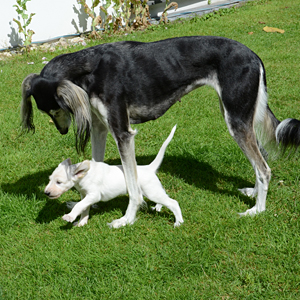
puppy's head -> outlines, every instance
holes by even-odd
[[[45,194],[51,199],[55,199],[59,198],[62,194],[72,188],[79,180],[85,176],[88,171],[90,167],[90,161],[85,161],[76,165],[72,165],[70,157],[61,163],[57,167],[49,178],[50,180],[44,191]]]

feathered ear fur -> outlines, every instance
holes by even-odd
[[[34,132],[35,128],[33,122],[33,114],[31,98],[31,92],[32,80],[38,76],[40,75],[32,73],[27,76],[23,81],[22,86],[22,92],[21,113],[21,120],[22,130],[24,131],[28,131],[28,132],[32,130]]]
[[[89,98],[87,93],[81,88],[68,80],[62,80],[59,84],[57,89],[58,103],[62,109],[71,111],[74,116],[75,123],[77,128],[76,141],[76,147],[78,151],[83,151],[89,139],[92,126]]]

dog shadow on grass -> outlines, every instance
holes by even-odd
[[[49,199],[44,195],[43,191],[49,180],[49,176],[55,168],[50,169],[41,171],[23,176],[15,182],[11,183],[1,183],[1,189],[6,193],[13,195],[17,197],[21,196],[25,196],[25,201],[34,201],[41,202],[45,199],[46,203],[35,220],[39,223],[48,223],[57,218],[57,215],[61,214],[64,210],[65,204],[60,202],[59,199],[53,200]]]
[[[255,204],[255,200],[244,195],[238,191],[239,188],[250,187],[254,187],[254,183],[245,180],[242,176],[236,175],[227,175],[225,169],[224,172],[220,172],[214,168],[207,162],[199,161],[187,155],[175,156],[165,156],[162,164],[159,169],[160,171],[171,174],[173,176],[181,179],[186,183],[194,186],[201,190],[208,190],[216,194],[220,194],[239,197],[240,200],[251,207]],[[149,157],[137,157],[138,164],[149,164],[154,160],[155,156]],[[220,185],[224,186],[225,184],[229,188],[219,188]],[[249,164],[249,170],[251,167],[250,162]]]
[[[212,191],[214,193],[236,196],[247,205],[253,206],[255,200],[241,194],[237,189],[243,187],[250,187],[254,184],[243,179],[243,177],[235,175],[226,175],[226,171],[221,173],[215,169],[209,164],[205,162],[195,160],[187,155],[177,156],[170,156],[166,155],[159,170],[181,179],[186,183],[195,186],[200,189]],[[66,213],[70,212],[65,202],[58,199],[48,199],[43,193],[44,188],[48,183],[49,175],[52,173],[56,166],[52,168],[24,176],[14,183],[2,183],[1,187],[4,192],[16,195],[27,195],[29,200],[34,196],[35,198],[45,202],[36,219],[36,223],[49,223]],[[91,208],[90,215],[90,219],[96,214],[103,214],[116,210],[121,211],[124,216],[128,205],[128,196],[120,196],[112,201],[106,202],[99,202],[96,209]],[[152,162],[155,156],[138,156],[137,161],[139,165],[145,165]],[[217,186],[219,182],[228,182],[231,188],[225,189],[221,189]],[[112,160],[106,160],[105,162],[111,165],[121,164],[119,158]],[[72,228],[72,224],[68,223],[60,229],[67,229]],[[68,198],[68,201],[79,201],[80,195],[76,199]],[[148,210],[149,213],[156,213],[149,209]]]

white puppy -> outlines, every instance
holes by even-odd
[[[81,201],[73,204],[74,206],[69,214],[66,214],[62,217],[65,221],[72,222],[81,214],[80,220],[73,225],[78,226],[84,226],[88,222],[90,206],[100,201],[108,201],[116,197],[127,193],[127,189],[122,165],[111,166],[102,162],[98,162],[86,160],[81,163],[72,165],[70,158],[59,164],[50,177],[50,181],[44,191],[47,196],[52,199],[58,198],[65,192],[74,187],[78,190],[81,196]],[[183,221],[181,210],[177,201],[168,196],[162,186],[156,174],[156,172],[162,162],[166,148],[172,139],[177,126],[174,126],[169,136],[163,144],[156,157],[151,164],[137,167],[138,181],[143,195],[157,204],[154,208],[156,211],[160,211],[163,204],[174,213],[175,217],[174,227],[179,226]]]

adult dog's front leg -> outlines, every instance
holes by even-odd
[[[92,157],[95,161],[99,162],[103,162],[104,160],[105,151],[106,141],[108,130],[107,128],[101,120],[99,120],[98,116],[94,113],[92,113],[92,128],[91,135],[92,153]]]
[[[137,170],[135,156],[134,138],[135,132],[130,128],[129,131],[125,133],[122,133],[122,137],[116,137],[119,150],[123,167],[128,192],[129,196],[129,204],[125,214],[122,218],[115,220],[108,224],[111,228],[118,228],[124,226],[128,224],[133,224],[135,220],[137,212],[139,208],[144,202],[140,188],[137,181]]]

